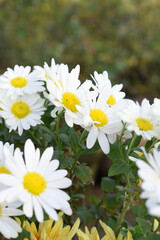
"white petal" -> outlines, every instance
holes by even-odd
[[[94,126],[93,126],[90,131],[87,137],[87,142],[86,143],[88,149],[89,147],[89,149],[93,147],[97,139],[98,135],[98,129]]]
[[[102,150],[105,154],[108,154],[110,150],[110,148],[108,140],[106,136],[103,132],[99,132],[98,135],[98,141]]]

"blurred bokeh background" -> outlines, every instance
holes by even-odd
[[[69,65],[70,69],[79,63],[81,67],[81,80],[89,79],[91,73],[96,70],[100,72],[107,70],[113,83],[124,83],[123,90],[127,92],[127,97],[140,100],[144,97],[148,98],[152,101],[154,97],[160,97],[160,86],[159,82],[160,74],[160,23],[159,19],[160,13],[160,0],[65,0],[0,0],[0,71],[1,75],[8,67],[12,67],[16,64],[23,65],[42,65],[45,61],[49,64],[52,57],[54,57],[57,63],[63,62]]]

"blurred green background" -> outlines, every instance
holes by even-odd
[[[113,83],[124,83],[123,90],[127,92],[127,97],[140,100],[145,96],[151,100],[155,97],[160,97],[160,86],[159,82],[160,70],[160,4],[160,0],[6,0],[0,0],[0,73],[3,73],[8,66],[12,68],[15,64],[24,65],[43,65],[45,60],[49,65],[53,56],[58,64],[62,62],[69,64],[70,69],[79,63],[81,67],[81,80],[89,79],[91,73],[96,70],[100,72],[107,70]]]

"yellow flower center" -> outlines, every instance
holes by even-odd
[[[80,105],[80,101],[78,97],[74,94],[70,92],[65,92],[63,95],[62,100],[62,104],[71,111],[73,112],[77,112],[76,105]]]
[[[14,103],[11,108],[11,112],[18,118],[23,118],[27,116],[30,112],[30,107],[24,102],[19,101],[19,102]]]
[[[116,102],[116,100],[113,95],[110,95],[110,96],[107,101],[107,104],[112,105],[114,105]]]
[[[0,218],[2,215],[2,205],[0,205]]]
[[[7,174],[11,174],[11,173],[6,167],[2,166],[0,166],[0,174],[4,173]]]
[[[91,117],[93,121],[97,121],[101,123],[96,123],[94,124],[98,127],[101,127],[107,124],[108,124],[108,120],[107,116],[102,110],[98,109],[92,109],[90,112],[90,117]]]
[[[139,117],[139,118],[136,119],[137,126],[138,126],[140,130],[149,131],[147,130],[152,130],[153,128],[153,124],[148,120],[144,118]]]
[[[21,88],[25,86],[26,86],[27,80],[26,78],[21,77],[17,77],[13,79],[12,78],[11,83],[12,85],[17,88]]]
[[[28,172],[24,177],[23,184],[24,188],[30,193],[34,195],[38,195],[42,193],[46,188],[46,181],[43,176],[42,177],[39,173],[33,172]]]

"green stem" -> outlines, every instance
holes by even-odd
[[[42,146],[42,144],[34,135],[30,129],[29,133],[38,145]]]
[[[120,140],[121,139],[117,139],[117,141],[119,148],[120,153],[122,160],[124,160],[125,161],[122,148],[122,144]]]
[[[128,161],[128,157],[132,150],[132,148],[137,137],[136,133],[132,138],[131,142],[128,149],[126,158]]]
[[[84,138],[86,131],[85,129],[84,129],[81,136],[79,143],[80,145],[84,139]]]
[[[148,149],[147,152],[149,152],[154,146],[158,141],[159,143],[159,139],[155,139],[151,145]]]
[[[119,230],[123,221],[128,208],[130,203],[131,203],[131,199],[129,199],[126,203],[126,205],[125,203],[122,211],[122,212],[120,216],[116,227],[114,232],[117,233]]]
[[[57,141],[57,143],[60,150],[61,150],[61,143],[59,138],[59,134],[60,122],[61,118],[63,114],[64,110],[63,110],[58,114],[57,118],[56,127],[56,133],[57,137],[56,135]]]
[[[126,124],[124,122],[123,124],[123,128],[119,139],[120,141],[121,142],[125,129]]]

